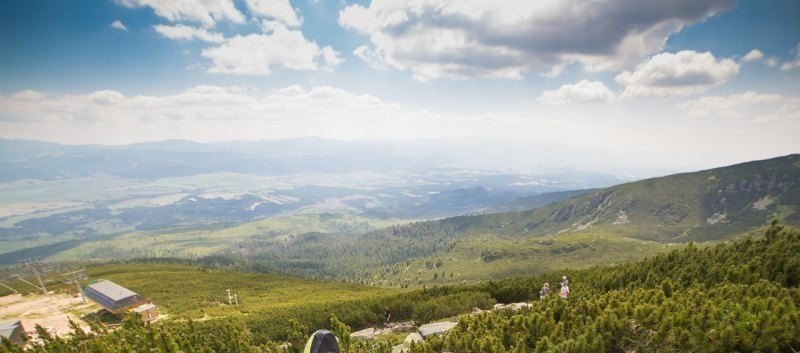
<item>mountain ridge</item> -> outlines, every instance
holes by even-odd
[[[440,283],[454,283],[549,271],[567,267],[580,268],[618,264],[649,256],[689,242],[726,241],[757,230],[775,218],[792,225],[800,223],[800,154],[700,171],[644,180],[596,190],[562,201],[528,211],[470,215],[413,223],[372,231],[349,243],[348,253],[371,253],[371,270],[361,279],[369,283],[384,285]]]

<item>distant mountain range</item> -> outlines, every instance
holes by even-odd
[[[664,174],[665,170],[616,168],[606,163],[601,167],[584,161],[607,161],[612,158],[599,151],[571,146],[545,143],[518,143],[485,138],[397,141],[343,141],[314,138],[293,138],[295,139],[203,143],[181,140],[173,140],[117,146],[97,145],[64,145],[37,141],[0,139],[0,182],[27,179],[49,180],[103,175],[140,179],[153,179],[225,172],[265,175],[279,175],[303,173],[342,173],[360,171],[387,171],[428,172],[435,170],[488,170],[510,174],[548,174],[563,178],[557,182],[575,180],[594,185],[607,185],[620,182],[619,175]]]

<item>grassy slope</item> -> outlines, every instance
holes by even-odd
[[[458,243],[452,250],[423,258],[419,258],[396,266],[397,271],[382,272],[371,276],[372,283],[388,286],[406,284],[410,287],[418,287],[422,285],[439,284],[473,283],[491,279],[496,279],[529,274],[539,274],[567,268],[578,269],[600,266],[610,266],[630,262],[661,252],[670,250],[680,246],[675,244],[664,244],[648,241],[618,237],[612,234],[596,232],[570,234],[552,239],[530,238],[511,240],[492,234],[480,235]],[[426,261],[436,263],[440,259],[443,265],[435,268],[426,267]]]
[[[212,271],[205,271],[192,266],[156,264],[127,264],[103,266],[89,269],[87,273],[93,278],[101,278],[111,280],[153,300],[170,316],[194,318],[226,316],[263,312],[278,309],[336,303],[354,299],[367,299],[397,293],[391,290],[341,283],[315,281],[261,274]],[[240,306],[232,306],[220,304],[226,297],[226,288],[239,295]]]
[[[113,238],[87,242],[59,253],[47,259],[53,261],[65,261],[79,259],[110,259],[144,257],[196,257],[208,255],[234,245],[238,242],[251,238],[280,240],[289,236],[313,232],[355,234],[403,222],[398,220],[369,218],[351,214],[323,215],[302,214],[289,216],[273,217],[235,226],[215,229],[181,230],[173,231],[167,230],[135,232],[123,234]]]

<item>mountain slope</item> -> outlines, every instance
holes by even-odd
[[[696,172],[649,179],[596,190],[558,203],[528,211],[458,217],[437,221],[430,226],[443,230],[455,227],[463,235],[493,233],[514,237],[537,236],[553,236],[566,232],[600,228],[607,229],[620,236],[664,242],[676,242],[716,240],[751,230],[765,224],[770,218],[779,218],[791,224],[800,223],[800,155],[798,154]]]
[[[795,154],[771,159],[746,163],[703,171],[650,179],[607,188],[543,208],[509,216],[513,223],[508,230],[520,234],[552,235],[567,230],[604,227],[621,236],[666,242],[683,242],[693,240],[717,240],[761,226],[773,216],[794,224],[800,221],[800,155]]]
[[[395,337],[392,342],[348,340],[351,325],[355,330],[375,323],[384,309],[390,307],[397,320],[420,319],[421,313],[434,312],[428,319],[460,314],[456,327],[446,334],[428,337],[411,345],[410,353],[451,352],[502,353],[507,352],[795,352],[800,342],[800,317],[797,310],[800,305],[800,264],[796,255],[800,248],[800,231],[774,223],[760,239],[749,239],[702,249],[692,246],[647,260],[622,266],[570,272],[571,280],[569,301],[557,299],[553,294],[541,301],[537,294],[542,282],[556,282],[561,273],[514,278],[470,286],[439,287],[420,291],[369,294],[366,300],[346,300],[331,307],[316,303],[300,304],[300,310],[249,311],[244,319],[186,321],[182,319],[150,324],[130,319],[111,332],[98,327],[93,335],[78,331],[62,340],[44,336],[44,350],[51,352],[74,352],[149,351],[154,352],[193,351],[284,352],[273,339],[287,340],[295,347],[300,347],[310,332],[320,328],[332,329],[342,340],[342,353],[387,352],[404,336]],[[248,274],[211,273],[183,267],[183,275],[169,282],[159,281],[163,275],[154,270],[151,278],[121,270],[119,275],[140,280],[144,279],[163,287],[164,283],[195,282],[191,277],[252,276]],[[470,307],[459,308],[471,302],[480,308],[488,308],[495,300],[500,302],[531,301],[529,308],[518,310],[497,310],[466,314]],[[250,285],[260,290],[257,294],[270,291],[273,284],[324,287],[337,285],[273,278],[271,283]],[[42,352],[40,347],[24,349],[7,343],[0,345],[0,352]],[[216,304],[219,310],[237,311],[252,303],[271,305],[254,301],[244,301],[241,308]],[[180,297],[181,284],[172,286],[171,291]],[[286,296],[286,293],[267,293],[266,296]],[[363,296],[366,289],[350,293]],[[226,284],[217,283],[217,294]],[[328,320],[323,319],[331,313],[338,315]],[[340,287],[336,293],[347,294]]]
[[[527,211],[455,217],[386,228],[352,238],[343,238],[330,235],[290,238],[278,246],[253,240],[224,251],[226,256],[240,256],[250,261],[265,261],[287,273],[293,273],[292,264],[302,263],[306,276],[355,280],[373,284],[397,286],[412,286],[430,283],[459,283],[531,273],[539,273],[566,268],[581,268],[610,265],[633,261],[691,241],[710,241],[727,240],[758,229],[774,217],[793,225],[800,223],[800,154],[751,162],[711,170],[660,177],[596,190],[547,206]]]

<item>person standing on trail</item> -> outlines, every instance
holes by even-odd
[[[546,297],[549,291],[549,283],[547,282],[546,281],[543,285],[543,286],[539,293],[540,300],[544,300]]]
[[[385,324],[389,324],[391,319],[391,314],[390,310],[388,306],[387,307],[386,305],[384,314],[385,318]]]

